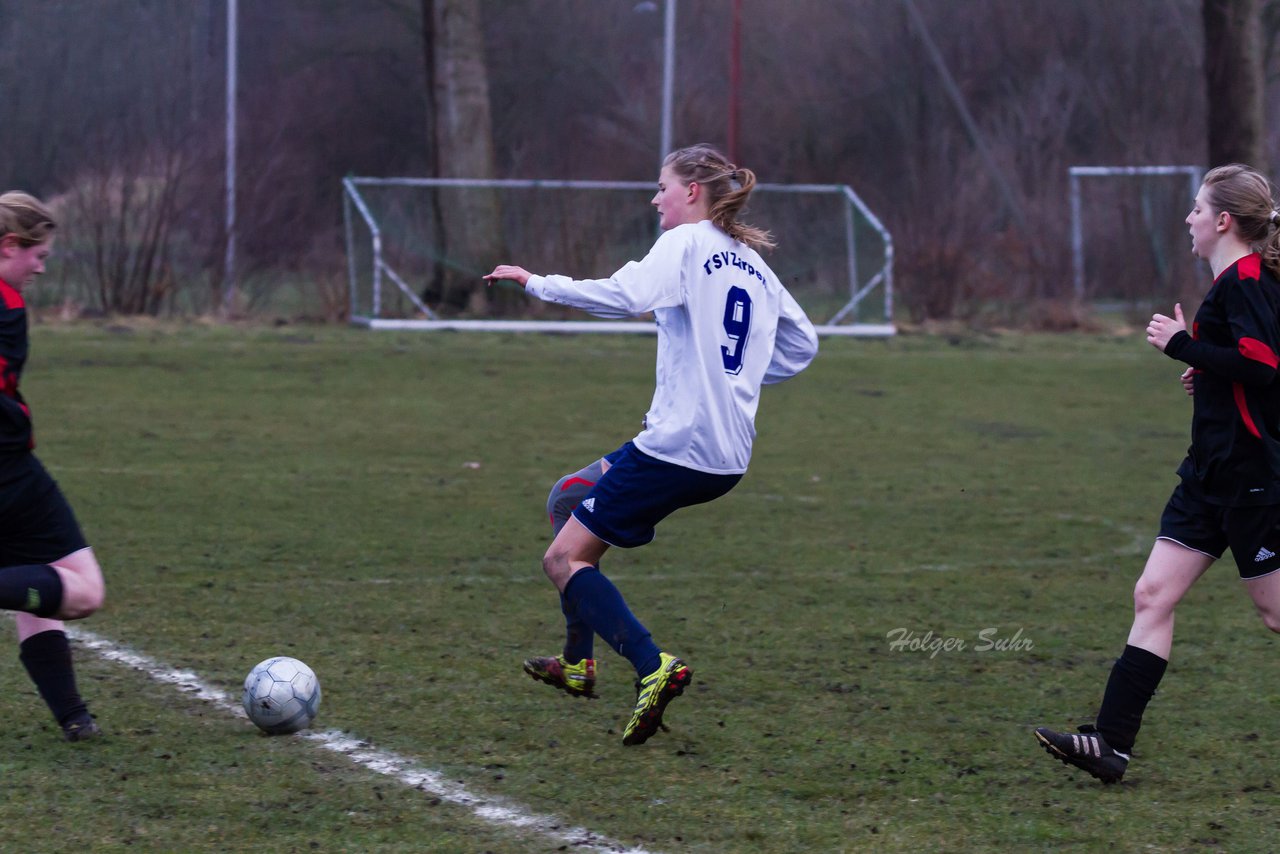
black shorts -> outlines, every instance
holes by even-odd
[[[28,454],[0,455],[0,567],[36,564],[47,564],[87,547],[83,534],[68,503],[53,479],[34,455]]]
[[[573,511],[572,515],[595,536],[613,547],[631,548],[644,545],[654,540],[656,524],[677,509],[713,500],[729,492],[742,478],[741,474],[720,475],[701,472],[654,458],[642,452],[630,441],[604,458],[610,462],[610,467]]]
[[[1242,580],[1258,578],[1280,570],[1280,505],[1228,507],[1208,502],[1196,496],[1180,483],[1168,501],[1161,518],[1159,538],[1166,539],[1218,559],[1230,548]]]

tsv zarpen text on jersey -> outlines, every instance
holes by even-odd
[[[714,253],[708,257],[702,266],[706,274],[710,275],[715,271],[728,267],[733,267],[743,271],[762,282],[765,281],[763,273],[748,262],[739,258],[736,252],[727,250]]]

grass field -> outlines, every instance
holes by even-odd
[[[582,849],[520,815],[548,816],[613,843],[656,851],[1274,850],[1280,843],[1274,785],[1280,706],[1275,641],[1258,622],[1229,562],[1214,568],[1182,605],[1171,669],[1150,711],[1126,782],[1107,788],[1053,761],[1034,744],[1031,727],[1089,721],[1129,624],[1130,594],[1185,444],[1190,405],[1177,385],[1178,367],[1133,337],[903,337],[889,341],[826,340],[815,366],[793,382],[765,390],[753,469],[729,497],[669,518],[650,547],[607,555],[603,566],[662,645],[691,662],[696,682],[668,711],[670,730],[637,749],[619,744],[633,695],[628,665],[598,642],[602,699],[576,702],[524,677],[521,658],[558,651],[562,625],[556,597],[538,565],[549,533],[542,506],[551,483],[635,434],[653,388],[652,338],[375,334],[348,329],[36,327],[24,391],[35,412],[39,453],[66,490],[108,574],[108,605],[82,628],[235,697],[250,666],[273,653],[299,656],[317,670],[326,692],[316,729],[343,732],[509,808],[509,822],[354,762],[305,737],[266,738],[226,709],[79,647],[82,686],[109,737],[83,745],[64,745],[16,660],[0,671],[0,850],[539,852]]]

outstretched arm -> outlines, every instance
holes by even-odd
[[[536,275],[514,265],[499,265],[485,280],[509,279],[520,284],[530,296],[549,302],[584,310],[597,316],[615,318],[637,316],[658,308],[677,305],[683,301],[683,284],[682,267],[689,242],[688,233],[677,229],[663,233],[643,260],[629,262],[608,278],[576,280],[564,275]]]

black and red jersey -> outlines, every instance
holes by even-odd
[[[1263,265],[1257,253],[1245,256],[1219,274],[1195,316],[1191,333],[1177,332],[1166,346],[1165,353],[1194,367],[1192,443],[1178,473],[1195,492],[1212,503],[1233,506],[1280,503],[1280,385],[1277,381],[1280,349],[1280,283]]]
[[[30,411],[19,390],[21,373],[28,356],[29,347],[27,317],[24,300],[20,292],[0,279],[0,453],[28,452],[34,447]]]

